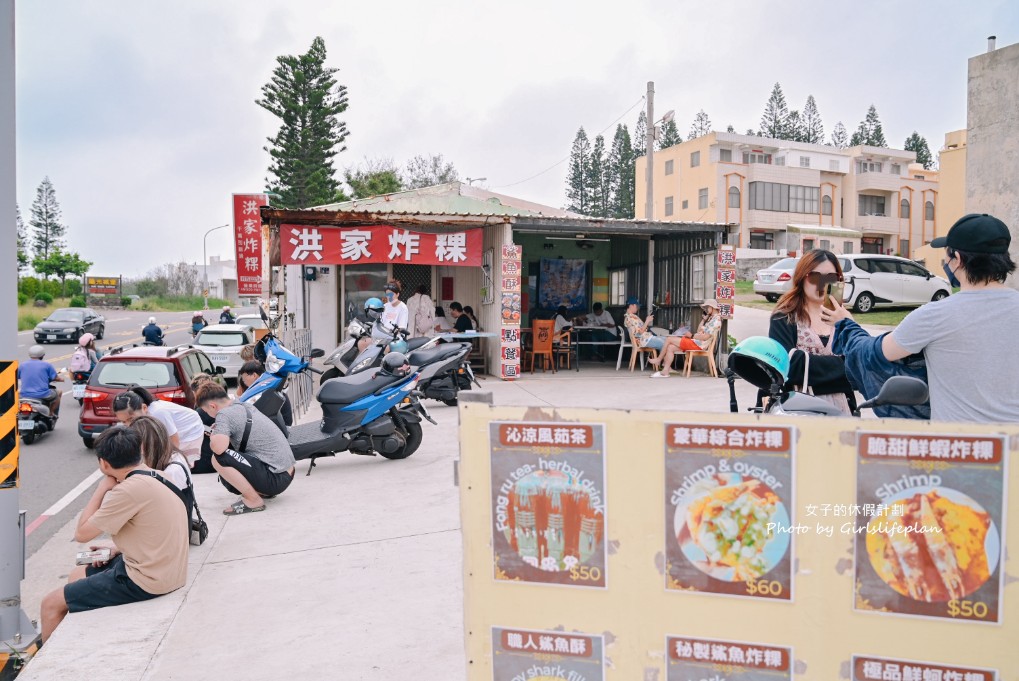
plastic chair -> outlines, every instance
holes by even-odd
[[[525,358],[529,353],[531,360],[531,373],[534,374],[534,367],[537,356],[541,356],[543,360],[543,373],[550,364],[554,374],[556,370],[553,349],[553,342],[554,320],[534,320],[532,327],[532,348],[525,354]]]
[[[631,373],[634,369],[636,361],[639,355],[640,357],[641,369],[644,370],[645,368],[644,354],[649,354],[652,361],[657,359],[657,352],[654,348],[648,347],[642,347],[633,336],[632,331],[628,330],[632,346],[630,365],[629,366]]]
[[[705,357],[707,362],[710,375],[714,378],[718,376],[715,360],[715,347],[719,333],[715,333],[711,337],[706,348],[699,350],[688,350],[684,352],[684,376],[689,377],[691,371],[692,361],[694,357]]]

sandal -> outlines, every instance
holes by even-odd
[[[657,358],[659,359],[648,359],[647,362],[650,365],[656,368],[656,369],[660,367],[662,362],[662,358]]]
[[[231,505],[230,509],[222,511],[225,516],[233,516],[263,511],[267,508],[264,504],[258,507],[250,507],[245,504],[243,500],[240,500]]]

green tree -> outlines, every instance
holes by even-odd
[[[589,209],[587,214],[593,217],[607,217],[609,200],[607,162],[603,135],[597,135],[590,156],[585,183],[589,202]]]
[[[45,276],[55,275],[61,282],[61,295],[66,296],[66,279],[68,275],[83,276],[88,270],[92,263],[81,259],[77,253],[63,251],[59,249],[54,249],[47,258],[36,257],[33,262],[34,269]]]
[[[917,131],[913,131],[913,133],[905,140],[903,148],[907,151],[912,151],[916,153],[916,162],[922,165],[924,169],[932,169],[934,161],[926,139],[919,135]]]
[[[657,141],[657,150],[662,150],[674,146],[683,142],[682,137],[679,132],[674,119],[662,124]]]
[[[28,267],[30,260],[28,253],[30,242],[24,222],[20,213],[20,207],[16,205],[16,220],[17,242],[17,253],[18,273],[21,274],[24,269]]]
[[[632,219],[634,215],[635,173],[635,157],[628,128],[621,124],[617,126],[612,146],[609,153],[607,164],[609,192],[609,213],[610,217],[622,219]]]
[[[847,135],[847,130],[840,120],[834,127],[832,132],[830,145],[839,149],[843,149],[847,147],[849,142]]]
[[[735,133],[736,131],[733,125],[729,124],[726,131],[728,133]]]
[[[687,139],[692,140],[710,133],[712,125],[709,117],[702,108],[696,115],[691,127]]]
[[[804,135],[804,126],[799,110],[791,110],[786,119],[785,129],[784,133],[785,135],[784,139],[791,141],[802,142]]]
[[[585,131],[582,126],[577,133],[570,153],[566,196],[568,209],[585,215],[589,214],[590,204],[588,177],[590,173],[591,144]]]
[[[786,128],[789,111],[780,83],[776,82],[762,114],[760,134],[761,136],[779,139],[786,139]]]
[[[882,126],[875,106],[871,104],[864,120],[860,122],[857,130],[853,135],[850,141],[850,146],[865,145],[876,147],[887,147],[887,143],[883,134]]]
[[[427,156],[418,155],[408,161],[404,175],[404,184],[406,189],[414,189],[448,183],[459,180],[459,175],[452,163],[445,162],[442,154]]]
[[[366,159],[364,163],[356,168],[344,170],[345,179],[351,190],[354,199],[360,199],[398,192],[403,189],[403,182],[398,170],[391,158],[383,158],[377,159]]]
[[[646,156],[647,134],[647,118],[646,111],[642,110],[639,115],[631,141],[635,157]]]
[[[49,257],[52,252],[64,248],[65,244],[66,225],[61,223],[61,210],[55,195],[55,190],[49,178],[45,177],[37,189],[36,197],[32,205],[29,223],[33,229],[32,250],[35,257],[45,259]]]
[[[269,146],[265,147],[271,158],[267,183],[272,191],[280,195],[279,203],[288,208],[302,208],[345,200],[336,177],[332,159],[347,148],[342,145],[348,134],[345,123],[337,119],[348,107],[346,86],[338,85],[334,75],[339,69],[326,67],[326,48],[322,37],[316,37],[307,53],[298,56],[286,55],[279,57],[270,82],[262,86],[262,97],[255,102],[281,120],[281,126],[275,136],[268,138]]]
[[[807,143],[816,144],[824,144],[824,127],[813,96],[809,94],[801,115],[802,125],[802,141]]]

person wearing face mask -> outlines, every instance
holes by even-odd
[[[825,319],[822,312],[826,285],[842,280],[843,273],[837,257],[828,250],[811,250],[801,257],[794,272],[792,286],[779,300],[772,314],[769,330],[769,337],[779,342],[788,351],[801,350],[790,355],[789,379],[785,387],[789,390],[808,388],[814,395],[829,402],[848,416],[856,406],[855,393],[846,373],[844,359],[833,354],[834,322]],[[808,366],[805,354],[810,354],[808,371],[804,382],[804,371]],[[759,396],[759,405],[763,398],[763,394]]]
[[[919,352],[925,355],[930,393],[931,419],[938,420],[994,423],[1019,421],[1019,364],[1013,361],[1015,339],[1019,337],[1019,293],[1004,283],[1017,267],[1009,255],[1010,231],[1000,219],[986,214],[970,214],[958,219],[946,236],[934,239],[930,246],[946,249],[947,271],[959,280],[960,291],[940,301],[927,303],[907,315],[896,329],[881,339],[881,352],[886,360],[893,362]],[[848,310],[840,305],[825,315],[832,324],[853,319]]]
[[[408,329],[409,317],[409,310],[406,304],[399,299],[402,287],[399,281],[395,280],[391,280],[386,285],[384,289],[384,299],[385,303],[383,312],[381,317],[385,327],[388,329],[398,328],[403,329]]]

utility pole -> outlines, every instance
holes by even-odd
[[[653,167],[653,158],[656,129],[654,114],[654,82],[650,80],[647,84],[647,121],[645,142],[646,146],[646,199],[645,218],[650,224],[654,219]],[[648,240],[647,301],[648,311],[650,314],[654,291],[654,238],[652,234]]]
[[[0,653],[22,653],[37,640],[37,631],[21,607],[20,583],[24,576],[25,558],[25,529],[19,503],[19,485],[16,382],[17,312],[16,304],[17,280],[16,267],[0,268],[0,319],[3,326],[0,330],[0,425],[0,495]],[[0,150],[0,199],[0,217],[0,237],[0,243],[6,243],[11,250],[0,249],[9,254],[15,250],[17,237],[14,217],[16,201],[15,18],[14,0],[0,0]],[[0,675],[5,669],[6,665],[0,665]]]

